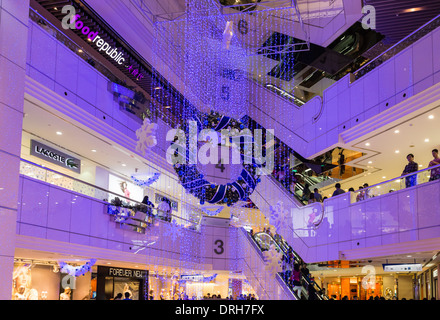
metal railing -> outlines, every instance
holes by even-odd
[[[299,264],[304,264],[304,262],[300,256],[290,247],[286,250],[286,243],[280,243],[280,241],[284,241],[281,236],[277,239],[269,234],[264,232],[260,232],[252,235],[247,232],[248,237],[251,241],[255,248],[261,250],[260,254],[264,260],[262,253],[264,251],[269,250],[271,245],[274,245],[277,251],[282,253],[285,259],[290,259],[289,254],[290,249],[295,260]],[[328,298],[323,292],[319,285],[311,281],[308,277],[301,273],[302,281],[307,286],[313,286],[315,290],[315,297],[319,300],[328,300]],[[296,293],[292,291],[289,284],[286,280],[285,274],[280,272],[278,275],[289,289],[294,296],[298,299],[298,297]],[[304,285],[302,289],[303,294],[308,300],[309,294]],[[263,237],[266,239],[259,239]]]
[[[159,219],[164,221],[176,223],[182,227],[198,231],[200,230],[201,214],[196,219],[192,220],[153,208],[149,207],[138,201],[81,180],[80,180],[21,158],[20,167],[20,174],[56,186],[93,198],[108,205],[108,213],[115,217],[115,222],[131,225],[135,227],[140,227],[145,228],[144,224],[147,226],[152,224],[153,219]],[[119,200],[114,201],[117,197]]]
[[[440,179],[440,164],[435,166],[430,167],[405,175],[401,176],[358,190],[354,192],[351,198],[351,203],[355,202],[360,201],[379,196],[400,190],[413,187],[419,185],[438,179]]]
[[[395,56],[400,52],[419,40],[432,31],[440,26],[440,14],[438,16],[426,23],[422,26],[388,49],[380,55],[370,61],[359,69],[354,72],[355,78],[356,80],[362,77],[382,64]]]

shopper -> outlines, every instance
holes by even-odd
[[[364,194],[362,190],[363,188],[361,185],[358,189],[358,193],[356,197],[356,201],[358,202],[364,199]]]
[[[314,197],[316,202],[322,202],[323,200],[322,196],[319,192],[317,188],[314,188]]]
[[[340,183],[336,183],[335,186],[335,190],[332,196],[334,197],[335,196],[345,193],[345,192],[342,188],[341,190],[341,186]]]
[[[299,299],[301,299],[301,293],[302,289],[301,276],[300,268],[299,264],[295,264],[292,273],[291,278],[293,287],[292,290],[295,291]]]
[[[440,164],[440,159],[438,153],[438,149],[433,149],[432,152],[432,156],[435,158],[429,162],[429,167],[432,167]],[[435,169],[431,169],[429,182],[430,181],[433,181],[439,179],[440,177],[440,168],[433,168]]]
[[[310,193],[309,197],[308,204],[315,203],[316,201],[314,197],[314,193]]]
[[[167,198],[163,197],[161,202],[158,205],[157,210],[159,218],[160,218],[163,220],[168,221],[168,220],[170,217],[171,208],[167,200],[168,200]]]
[[[129,293],[128,291],[124,293],[124,297],[126,297],[122,300],[132,300],[130,297],[130,291]]]
[[[418,171],[418,165],[414,160],[414,155],[412,154],[408,154],[407,157],[408,163],[405,167],[402,173],[402,176]],[[406,188],[408,188],[416,185],[417,176],[418,175],[414,174],[407,177],[405,177],[405,182]]]
[[[363,199],[368,199],[370,196],[370,192],[371,188],[370,190],[369,185],[368,183],[364,183],[363,186]]]
[[[119,293],[111,300],[122,300],[123,295],[121,294],[123,293]]]
[[[148,196],[145,196],[142,201],[142,203],[153,208],[154,208],[154,204],[150,201]]]
[[[302,201],[308,202],[311,192],[309,188],[310,185],[307,183],[305,183],[302,197]]]

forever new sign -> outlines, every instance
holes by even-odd
[[[47,146],[35,140],[31,140],[30,154],[37,157],[45,160],[52,163],[63,167],[73,171],[80,174],[81,161],[68,155],[64,153]]]

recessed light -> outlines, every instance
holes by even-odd
[[[154,90],[159,90],[163,88],[159,86],[160,87],[155,87]]]
[[[419,167],[422,167],[424,165],[420,164],[419,163]]]
[[[434,115],[429,115],[428,118],[430,119],[434,119]]]
[[[368,161],[368,164],[372,164],[372,161]]]
[[[428,142],[429,142],[429,139],[427,138],[423,141]]]
[[[62,132],[58,131],[55,133],[58,135],[62,135]]]
[[[123,163],[122,166],[125,167],[127,165]]]
[[[394,133],[396,133],[396,134],[400,132],[399,130],[395,130]]]
[[[81,53],[84,51],[82,49],[78,49],[78,52]]]
[[[385,176],[381,177],[384,179],[387,177]]]
[[[94,149],[90,150],[93,152],[97,152],[98,151]]]
[[[370,143],[366,142],[368,143],[365,143],[365,146],[370,146]]]
[[[396,154],[400,152],[399,150],[395,150],[395,152]]]

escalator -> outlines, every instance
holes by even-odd
[[[238,231],[240,246],[243,256],[238,267],[254,290],[259,300],[298,300],[297,296],[289,287],[284,280],[281,274],[268,268],[266,263],[267,261],[265,256],[259,245],[249,232],[243,228],[239,228]]]
[[[252,239],[258,246],[262,252],[269,250],[271,246],[274,246],[277,251],[281,253],[285,261],[289,261],[292,257],[295,263],[301,265],[305,265],[304,261],[301,258],[285,240],[281,236],[277,234],[273,236],[265,232],[260,232],[255,234],[250,235]],[[302,270],[302,281],[303,285],[302,290],[301,299],[306,300],[328,300],[328,298],[323,292],[319,285],[317,284]],[[287,281],[288,275],[281,272],[278,274],[287,287],[298,300],[296,293],[292,291]],[[309,297],[309,289],[308,291],[309,286],[312,286],[313,290],[310,290],[314,295],[313,297]]]

